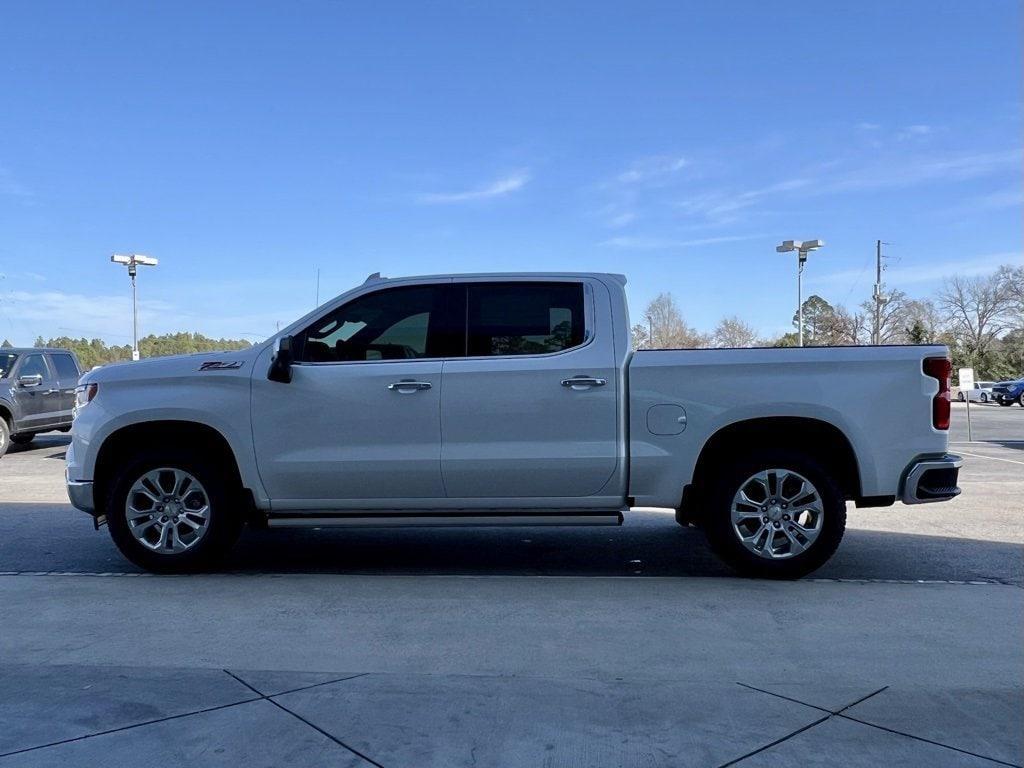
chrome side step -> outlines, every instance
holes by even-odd
[[[469,514],[389,513],[369,514],[361,513],[311,513],[270,515],[267,521],[268,526],[273,528],[286,527],[430,527],[535,526],[589,526],[600,525],[617,526],[622,524],[623,517],[621,512],[566,513],[537,513],[533,512]]]

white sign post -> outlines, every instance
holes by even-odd
[[[958,377],[959,389],[964,394],[967,410],[968,441],[973,442],[971,425],[970,408],[971,395],[975,384],[973,368],[960,368],[958,371]]]

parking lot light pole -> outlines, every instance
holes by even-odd
[[[798,289],[798,346],[803,347],[803,322],[802,299],[802,274],[809,252],[825,246],[823,240],[818,239],[814,240],[804,241],[787,240],[775,248],[777,252],[787,252],[798,251],[798,273],[797,277]]]
[[[112,254],[111,262],[126,266],[131,280],[132,290],[133,322],[133,342],[132,357],[133,361],[138,361],[140,357],[138,345],[138,323],[136,278],[138,266],[157,266],[158,259],[139,254]]]

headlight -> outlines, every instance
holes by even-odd
[[[75,390],[75,409],[77,410],[82,408],[94,399],[98,391],[98,383],[90,383],[83,385],[77,386]]]

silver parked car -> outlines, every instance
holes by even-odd
[[[972,402],[978,402],[985,403],[993,401],[993,393],[992,389],[996,383],[991,381],[976,381],[972,390],[966,390],[960,389],[957,395],[957,399],[962,403],[968,399]]]

